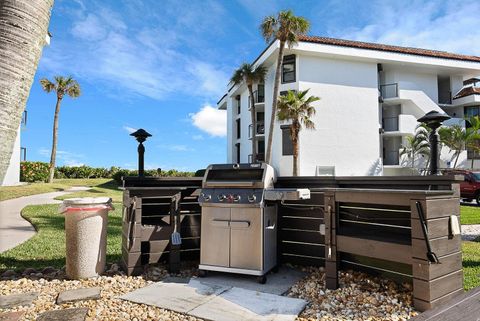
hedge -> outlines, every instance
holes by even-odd
[[[82,165],[83,166],[64,166],[56,167],[55,172],[55,178],[111,178],[120,183],[123,176],[137,176],[138,172],[135,170],[122,169],[118,167],[113,166],[108,169],[100,167],[98,168]],[[48,179],[49,169],[49,163],[39,162],[23,161],[25,162],[21,162],[20,170],[21,182],[36,182],[41,181],[46,182]],[[145,176],[170,177],[187,177],[196,175],[192,172],[185,172],[174,170],[163,171],[153,170],[145,170]]]

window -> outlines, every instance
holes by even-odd
[[[241,112],[241,96],[239,95],[236,96],[237,104],[237,114],[240,114]]]
[[[467,106],[469,107],[464,107],[464,114],[465,118],[469,118],[475,116],[480,116],[480,106]]]
[[[236,130],[237,134],[236,138],[239,139],[241,138],[241,121],[240,119],[236,119]]]
[[[282,132],[282,155],[285,156],[293,155],[293,146],[290,134],[290,125],[283,125],[281,126]]]
[[[282,69],[282,83],[296,82],[295,81],[295,75],[296,71],[295,64],[295,55],[287,55],[289,56],[284,56],[283,60]]]
[[[285,90],[287,91],[282,91],[279,93],[281,97],[282,96],[286,96],[288,93],[288,91],[293,91],[294,93],[298,92],[295,90]]]
[[[236,163],[240,163],[240,155],[241,157],[240,150],[240,143],[236,143],[238,144],[235,144],[236,154]]]

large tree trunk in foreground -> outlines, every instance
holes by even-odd
[[[271,164],[272,158],[272,146],[273,142],[274,126],[276,118],[276,113],[279,88],[281,79],[280,80],[281,74],[281,70],[283,61],[285,42],[280,42],[279,53],[277,59],[277,64],[276,68],[274,84],[273,93],[272,108],[268,136],[266,154],[265,161],[267,164]]]
[[[19,125],[29,94],[45,41],[47,34],[53,0],[0,0],[0,185],[4,179],[10,160]]]
[[[50,162],[49,167],[49,176],[48,183],[52,183],[54,178],[55,169],[56,157],[57,146],[58,128],[58,120],[62,98],[58,97],[57,100],[54,117],[53,128],[53,133],[52,146]]]

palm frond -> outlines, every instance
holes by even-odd
[[[44,78],[40,80],[40,83],[42,87],[42,89],[48,93],[55,90],[55,84],[51,82],[51,81],[46,78]]]

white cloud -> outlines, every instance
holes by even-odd
[[[129,133],[131,134],[132,133],[136,131],[137,131],[137,129],[127,126],[123,126],[123,129]]]
[[[173,145],[159,145],[158,147],[172,151],[177,152],[181,152],[194,151],[194,149],[189,147],[185,145],[179,144],[175,144]]]
[[[205,132],[213,136],[217,136],[222,137],[226,136],[227,132],[227,118],[226,111],[215,108],[209,105],[205,105],[196,113],[190,115],[193,125]]]
[[[480,13],[480,1],[469,2],[466,6],[464,1],[455,0],[447,1],[416,1],[376,2],[371,4],[370,20],[360,26],[351,27],[338,32],[334,32],[334,36],[347,39],[366,41],[447,51],[466,54],[480,55],[480,46],[475,45],[480,37],[480,29],[478,25]]]
[[[81,166],[85,164],[80,159],[84,158],[84,155],[72,152],[60,150],[57,150],[56,155],[56,165],[59,166]],[[51,150],[46,148],[39,148],[38,153],[41,157],[45,158],[46,162],[50,160]]]
[[[194,36],[202,30],[213,30],[220,17],[205,19],[200,13],[210,10],[221,16],[223,12],[222,6],[212,1],[206,1],[205,4],[188,6],[172,3],[172,5],[182,11],[182,19],[178,18],[178,11],[166,10],[165,16],[155,14],[155,9],[145,14],[150,18],[148,24],[138,18],[138,12],[134,13],[134,7],[142,8],[143,4],[139,2],[130,4],[132,12],[115,10],[99,6],[86,15],[86,10],[74,20],[70,30],[74,40],[58,38],[55,43],[44,52],[40,68],[50,73],[74,74],[77,78],[90,82],[101,83],[107,88],[107,92],[114,97],[136,96],[138,95],[160,100],[174,94],[183,93],[193,96],[215,99],[224,93],[228,77],[227,69],[219,59],[212,59],[206,54],[202,54],[202,50],[206,51],[204,42],[199,43],[201,38]]]

